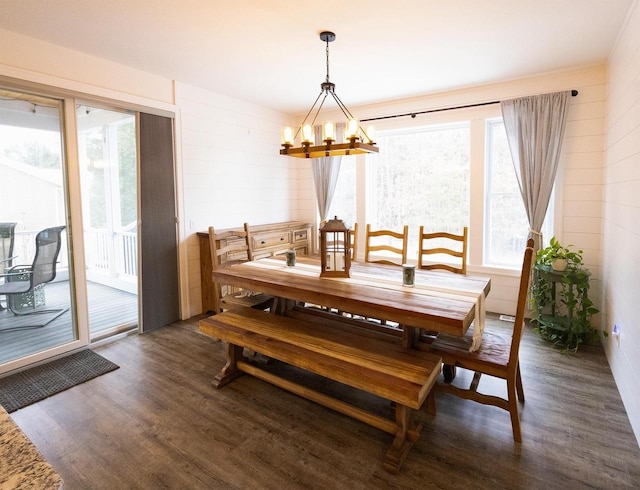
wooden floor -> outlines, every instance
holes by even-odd
[[[52,318],[55,314],[43,313],[17,317],[6,309],[0,311],[0,364],[13,360],[69,342],[76,338],[73,328],[70,309],[41,328],[16,328],[22,326],[43,324]],[[92,338],[101,336],[111,328],[120,325],[138,326],[138,303],[136,295],[93,282],[87,282],[87,291],[89,302],[89,318]],[[68,280],[45,285],[46,309],[68,308],[70,304]]]
[[[331,489],[569,489],[588,488],[615,489],[640,487],[640,452],[600,345],[581,349],[577,355],[561,355],[527,327],[521,351],[522,375],[527,400],[522,413],[523,444],[513,443],[509,415],[506,411],[443,395],[438,398],[438,414],[434,418],[421,411],[416,415],[424,424],[422,435],[409,454],[400,474],[394,477],[382,469],[381,461],[392,436],[245,375],[219,391],[210,386],[211,377],[224,365],[224,344],[197,333],[197,318],[141,335],[131,336],[97,347],[97,351],[121,368],[11,414],[65,480],[65,489]],[[379,410],[392,413],[388,403],[377,400]],[[503,387],[483,379],[480,386]],[[490,324],[505,324],[492,316]]]

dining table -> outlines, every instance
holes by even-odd
[[[225,341],[227,345],[227,362],[211,383],[220,389],[244,374],[248,374],[392,434],[394,438],[382,461],[385,470],[397,474],[412,445],[419,439],[422,424],[413,418],[413,412],[435,401],[431,394],[442,367],[442,358],[429,352],[427,337],[443,332],[463,337],[473,322],[473,342],[469,350],[476,348],[481,340],[485,311],[485,298],[490,290],[490,278],[438,271],[416,270],[413,284],[403,283],[403,267],[367,262],[352,262],[347,277],[321,276],[321,260],[315,256],[289,257],[289,265],[283,255],[256,260],[224,264],[212,272],[213,281],[240,289],[240,295],[265,294],[275,297],[269,312],[237,307],[201,320],[199,326],[201,332]],[[297,367],[338,383],[391,401],[395,414],[391,420],[367,407],[354,405],[341,393],[337,397],[297,379],[291,379],[274,372],[245,356],[245,350]]]
[[[391,265],[367,262],[352,262],[349,273],[350,277],[320,277],[320,259],[316,256],[297,256],[294,266],[287,266],[284,256],[254,260],[221,267],[213,271],[213,281],[244,289],[248,295],[255,291],[272,295],[276,298],[272,313],[286,315],[287,310],[299,305],[314,305],[323,307],[330,311],[343,312],[366,319],[375,319],[380,323],[395,323],[407,332],[409,346],[414,345],[421,331],[440,332],[463,337],[475,319],[474,335],[478,338],[473,349],[477,348],[481,340],[485,311],[485,299],[491,288],[491,278],[481,276],[456,274],[440,271],[416,270],[413,287],[403,285],[401,267]]]

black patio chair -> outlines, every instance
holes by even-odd
[[[17,223],[13,222],[0,222],[0,277],[12,266],[12,262],[15,257],[13,255],[14,244],[15,228]],[[1,303],[0,305],[0,310],[4,309]]]
[[[19,307],[20,299],[27,297],[30,293],[35,299],[37,288],[50,282],[56,277],[56,265],[61,246],[61,235],[65,225],[42,230],[35,236],[36,248],[34,259],[32,265],[17,265],[8,269],[1,275],[6,281],[0,285],[0,295],[7,295],[7,307],[14,315],[21,316],[45,313],[55,313],[55,315],[47,319],[45,323],[37,325],[28,325],[16,327],[9,329],[43,327],[67,311],[69,307],[58,309],[39,308],[35,304],[28,310]]]

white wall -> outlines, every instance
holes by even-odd
[[[562,243],[584,250],[585,263],[592,273],[592,298],[597,308],[601,306],[601,269],[602,171],[604,140],[604,117],[606,93],[606,69],[604,64],[551,73],[534,77],[508,81],[369,106],[350,107],[351,112],[361,119],[472,104],[571,89],[579,90],[579,95],[571,99],[557,182],[555,227],[554,234]],[[514,315],[518,284],[516,272],[483,268],[480,248],[472,245],[482,243],[483,211],[475,208],[471,210],[470,237],[472,244],[470,272],[492,277],[492,290],[487,300],[487,310]],[[499,105],[491,105],[478,108],[419,115],[414,119],[407,117],[376,122],[376,129],[390,129],[409,125],[416,126],[467,119],[482,124],[484,118],[501,116]],[[484,146],[472,147],[472,166],[484,163]],[[322,119],[341,121],[340,114],[330,113]],[[476,181],[470,192],[484,194]],[[599,327],[599,315],[595,315],[593,325]]]
[[[313,219],[310,193],[299,191],[309,187],[308,162],[279,156],[280,129],[291,122],[281,113],[178,82],[176,86],[176,103],[180,108],[181,117],[183,216],[188,238],[189,302],[192,315],[201,312],[199,249],[197,232],[205,232],[210,225],[216,228],[242,227],[243,223],[262,224],[299,219]]]
[[[637,1],[629,15],[626,24],[610,57],[606,126],[607,130],[604,176],[603,237],[603,285],[604,293],[603,324],[610,333],[615,323],[621,328],[620,346],[611,336],[605,343],[605,351],[636,436],[640,440],[640,338],[640,322],[637,308],[640,297],[640,33],[640,6]]]

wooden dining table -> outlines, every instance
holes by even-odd
[[[293,266],[287,266],[284,256],[225,265],[212,271],[213,281],[243,289],[242,294],[262,293],[275,296],[270,312],[233,308],[199,321],[200,332],[227,341],[227,362],[211,383],[217,388],[221,388],[244,374],[248,374],[392,434],[394,439],[383,460],[384,469],[393,473],[398,472],[412,445],[418,440],[422,425],[412,418],[412,413],[426,403],[440,372],[443,360],[430,352],[421,335],[423,331],[448,333],[463,336],[474,321],[474,337],[484,316],[484,299],[490,289],[490,278],[420,270],[416,271],[414,286],[403,286],[401,267],[372,263],[352,262],[349,278],[320,277],[320,259],[312,256],[299,256]],[[243,354],[245,349],[303,369],[342,384],[393,401],[396,416],[391,420],[295,381],[284,378],[253,362]]]
[[[415,285],[411,287],[402,285],[402,269],[396,266],[361,262],[352,262],[349,278],[320,278],[320,259],[313,256],[298,256],[294,267],[287,267],[284,257],[276,257],[241,263],[213,270],[213,280],[251,291],[258,291],[275,296],[278,300],[273,312],[283,314],[295,304],[313,304],[367,318],[372,318],[428,331],[441,332],[461,336],[465,334],[476,316],[485,313],[478,306],[490,292],[491,278],[436,271],[416,270]]]

